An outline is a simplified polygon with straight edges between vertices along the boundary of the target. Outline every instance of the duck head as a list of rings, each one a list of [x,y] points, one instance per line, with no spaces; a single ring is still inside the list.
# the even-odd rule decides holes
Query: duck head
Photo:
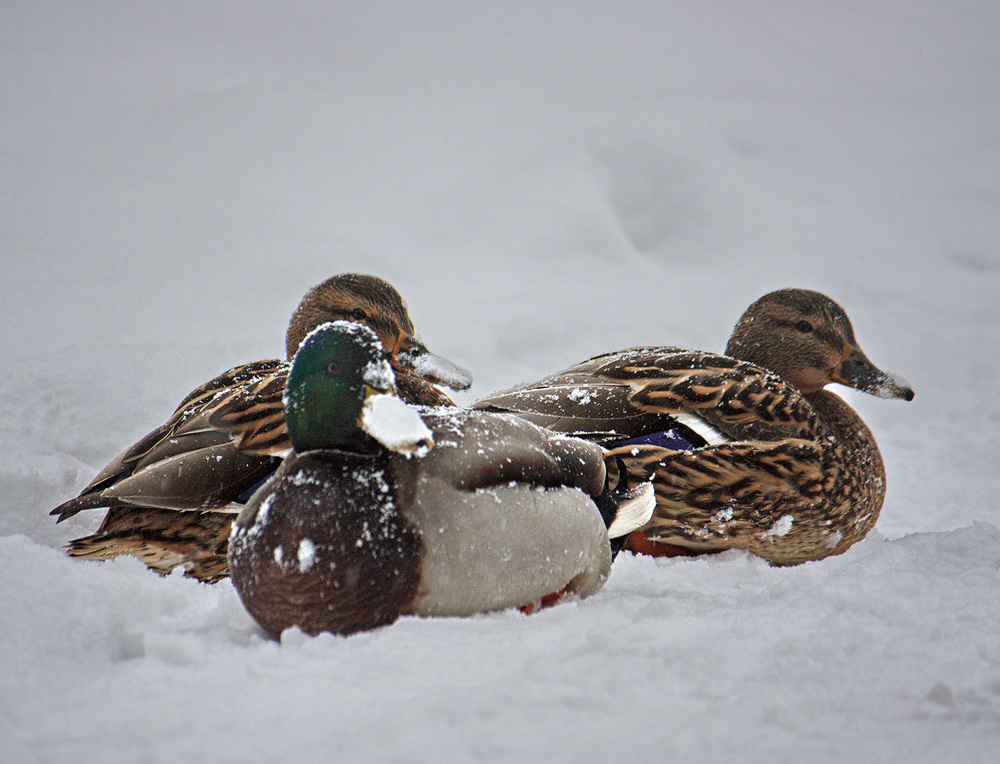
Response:
[[[397,290],[384,280],[370,275],[348,273],[335,276],[316,286],[307,293],[293,315],[286,336],[286,356],[290,361],[308,334],[323,322],[351,321],[363,324],[375,332],[389,357],[390,363],[412,371],[429,382],[458,390],[466,390],[472,383],[471,374],[448,360],[431,353],[416,334],[405,304]]]
[[[322,449],[334,449],[356,453],[376,453],[381,447],[408,454],[423,453],[433,445],[431,435],[417,413],[395,396],[395,376],[379,336],[366,325],[347,321],[323,323],[305,337],[294,356],[284,391],[285,419],[293,449],[298,452]]]
[[[806,394],[815,393],[831,383],[836,382],[879,397],[912,400],[915,393],[906,381],[875,366],[859,347],[849,318],[838,304],[822,293],[801,289],[782,289],[763,296],[750,306],[737,323],[727,345],[726,354],[737,359],[750,362],[771,370]]]

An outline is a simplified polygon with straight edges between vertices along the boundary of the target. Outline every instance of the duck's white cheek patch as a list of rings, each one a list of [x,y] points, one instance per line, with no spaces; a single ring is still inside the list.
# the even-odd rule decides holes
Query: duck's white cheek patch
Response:
[[[371,396],[366,400],[362,411],[360,423],[362,430],[389,449],[409,456],[413,455],[424,456],[434,444],[433,436],[415,409],[393,395],[380,394]]]

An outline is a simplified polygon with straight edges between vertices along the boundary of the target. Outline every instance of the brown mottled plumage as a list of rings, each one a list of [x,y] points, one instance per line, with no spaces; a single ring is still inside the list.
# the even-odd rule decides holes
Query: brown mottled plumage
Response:
[[[289,366],[288,360],[266,360],[246,364],[227,371],[188,394],[168,421],[114,459],[78,496],[51,511],[61,521],[87,508],[110,507],[97,533],[69,543],[69,555],[102,560],[131,553],[162,574],[182,564],[187,575],[211,582],[227,575],[226,554],[231,523],[250,490],[272,472],[291,448],[284,420],[282,399]],[[431,354],[417,337],[402,298],[390,284],[373,276],[341,273],[310,289],[292,316],[286,336],[286,356],[291,359],[305,335],[325,322],[347,319],[371,326],[387,350],[396,373],[398,395],[410,403],[453,407],[454,403],[433,384],[443,383],[463,390],[470,382],[467,373]]]
[[[764,296],[746,311],[732,333],[725,356],[670,347],[643,347],[601,355],[536,383],[492,395],[476,403],[475,408],[516,413],[548,428],[593,440],[608,448],[609,471],[618,456],[639,479],[653,479],[658,506],[650,523],[629,539],[633,550],[655,554],[694,553],[733,548],[745,548],[777,564],[793,564],[841,553],[875,526],[885,495],[885,468],[873,435],[854,410],[824,386],[835,381],[881,397],[912,399],[913,393],[906,383],[877,369],[859,348],[844,310],[822,293],[788,288]],[[694,448],[679,450],[651,444],[617,442],[679,429],[689,434]]]

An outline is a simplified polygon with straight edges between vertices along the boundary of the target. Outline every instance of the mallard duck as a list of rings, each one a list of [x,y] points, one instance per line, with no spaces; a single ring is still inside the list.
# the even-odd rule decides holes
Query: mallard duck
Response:
[[[824,387],[835,382],[881,397],[911,400],[915,394],[905,380],[878,370],[859,348],[850,320],[839,305],[820,292],[785,288],[766,295],[751,305],[735,326],[724,355],[666,347],[639,347],[601,355],[540,381],[486,397],[473,405],[478,410],[512,412],[543,426],[597,442],[607,448],[610,471],[619,457],[637,479],[652,479],[658,505],[649,524],[628,538],[633,551],[651,554],[693,554],[733,548],[746,549],[778,565],[789,565],[842,553],[874,527],[886,493],[883,459],[870,430],[845,401]]]
[[[272,473],[291,446],[284,423],[282,397],[288,372],[288,361],[264,360],[232,368],[187,395],[167,422],[133,445],[101,471],[82,493],[51,511],[61,521],[87,508],[110,507],[97,533],[71,542],[67,550],[71,556],[104,559],[131,553],[163,575],[182,564],[187,575],[209,582],[225,577],[227,544],[232,521],[254,488]],[[403,299],[390,284],[373,276],[346,273],[331,278],[309,290],[293,314],[286,335],[286,356],[290,359],[306,335],[323,322],[347,318],[365,323],[379,336],[395,369],[399,396],[408,402],[443,406],[455,405],[435,384],[465,390],[472,382],[468,373],[443,358],[432,355],[417,337]]]
[[[320,326],[305,340],[294,358],[285,391],[285,418],[294,450],[275,474],[250,500],[235,522],[228,552],[232,581],[249,613],[274,638],[293,625],[312,635],[324,632],[347,634],[388,624],[404,614],[454,616],[518,607],[529,608],[560,591],[585,597],[600,589],[608,575],[612,558],[609,537],[624,535],[649,519],[654,502],[650,485],[607,489],[603,450],[592,443],[552,433],[517,417],[458,409],[409,407],[393,395],[393,374],[377,337],[368,328],[345,321]]]

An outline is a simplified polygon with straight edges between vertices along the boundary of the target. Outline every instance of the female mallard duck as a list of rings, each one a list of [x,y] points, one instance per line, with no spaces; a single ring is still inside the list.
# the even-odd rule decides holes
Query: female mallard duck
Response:
[[[563,589],[583,597],[598,591],[609,574],[612,555],[608,537],[624,535],[648,521],[654,502],[648,483],[625,493],[605,491],[606,475],[602,449],[592,443],[552,433],[517,417],[454,409],[409,408],[393,395],[393,374],[376,336],[365,327],[347,321],[323,325],[307,337],[294,358],[285,390],[285,418],[294,451],[251,499],[235,521],[229,548],[231,579],[248,611],[272,637],[293,625],[312,635],[326,631],[343,635],[391,623],[401,615],[461,615],[531,605]]]
[[[78,496],[51,511],[61,521],[84,509],[110,507],[96,534],[70,542],[69,555],[105,560],[125,553],[134,555],[163,575],[183,564],[188,575],[210,582],[226,576],[226,552],[232,520],[253,489],[272,473],[291,447],[284,422],[282,396],[288,372],[287,361],[266,360],[235,367],[196,389],[184,399],[169,420],[116,458]],[[405,400],[417,404],[454,405],[434,384],[465,390],[471,383],[470,375],[444,359],[432,355],[418,338],[402,298],[390,284],[373,276],[342,274],[326,280],[308,292],[292,316],[286,336],[286,354],[290,360],[302,340],[315,327],[327,321],[347,318],[367,324],[381,340],[395,369],[399,394]]]
[[[859,348],[849,319],[841,307],[822,293],[786,288],[766,295],[751,305],[736,325],[723,356],[671,347],[642,347],[601,355],[538,382],[492,395],[474,404],[476,409],[515,413],[545,427],[592,440],[608,448],[609,462],[619,456],[637,478],[653,480],[658,505],[650,524],[628,538],[632,550],[650,554],[689,554],[733,548],[746,549],[778,565],[794,564],[842,553],[874,527],[886,493],[883,460],[870,430],[848,403],[823,387],[834,381],[883,398],[913,399],[913,391],[902,379],[878,370]]]

